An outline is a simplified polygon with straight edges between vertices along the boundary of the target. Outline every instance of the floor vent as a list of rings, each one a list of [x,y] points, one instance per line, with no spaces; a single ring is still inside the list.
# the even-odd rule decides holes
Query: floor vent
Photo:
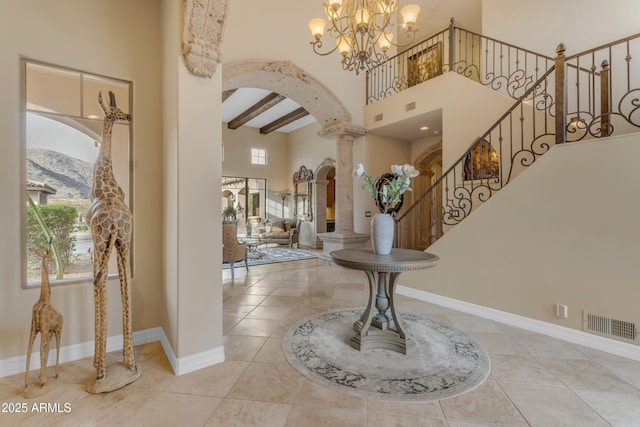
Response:
[[[620,320],[613,319],[584,312],[583,321],[585,331],[599,335],[615,339],[640,345],[640,341],[638,339],[638,328],[636,324]]]

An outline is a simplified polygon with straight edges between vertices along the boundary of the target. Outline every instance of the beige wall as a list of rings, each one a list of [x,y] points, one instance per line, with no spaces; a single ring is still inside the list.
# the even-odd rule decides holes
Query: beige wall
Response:
[[[259,129],[244,126],[234,130],[227,128],[226,124],[222,124],[222,139],[224,146],[224,160],[222,164],[222,175],[227,176],[232,176],[267,179],[267,214],[271,216],[281,216],[282,212],[281,198],[273,193],[285,190],[292,192],[293,185],[289,171],[289,159],[287,135],[279,132],[274,132],[264,135],[259,134]],[[251,148],[261,148],[267,150],[267,165],[257,165],[251,164]],[[285,216],[293,216],[292,211],[287,201],[285,208]],[[212,188],[213,193],[218,189]],[[266,215],[262,215],[265,220]]]
[[[0,85],[3,101],[0,105],[0,186],[0,266],[0,360],[26,354],[32,307],[39,295],[39,289],[21,289],[21,268],[24,248],[22,236],[24,198],[20,117],[20,91],[19,58],[23,57],[133,81],[134,93],[133,128],[133,175],[134,189],[133,208],[135,215],[133,266],[136,274],[131,284],[134,331],[150,328],[160,325],[161,316],[163,272],[158,266],[162,263],[162,183],[162,129],[158,125],[162,120],[162,92],[159,69],[161,52],[157,41],[160,37],[160,10],[155,1],[137,1],[115,0],[107,3],[69,0],[64,3],[28,0],[17,2],[3,2],[0,8]],[[94,312],[92,283],[55,286],[52,292],[52,303],[64,317],[63,346],[90,341],[94,338],[93,324]],[[119,287],[116,280],[109,283],[109,335],[121,334]]]
[[[635,161],[640,155],[640,133],[606,140],[555,146],[526,171],[427,250],[441,257],[436,266],[426,271],[404,273],[399,281],[405,286],[531,318],[576,329],[582,329],[582,309],[590,313],[639,324],[640,318],[637,308],[640,292],[637,286],[637,255],[640,251],[640,226],[637,219],[640,214],[640,201],[632,195],[637,193]],[[569,319],[555,317],[555,304],[566,304],[569,308]]]
[[[165,33],[164,90],[167,95],[163,119],[165,131],[164,145],[165,159],[165,216],[164,231],[166,250],[163,264],[166,272],[166,310],[160,310],[163,315],[162,324],[177,360],[173,370],[180,374],[224,360],[222,341],[222,280],[219,266],[222,260],[221,239],[221,200],[215,189],[219,187],[221,172],[221,74],[219,70],[210,78],[194,76],[185,67],[180,46],[181,38],[182,4],[171,0],[164,0],[163,7]]]
[[[571,55],[638,33],[638,16],[640,16],[640,2],[633,0],[611,0],[604,2],[597,0],[539,0],[535,1],[521,0],[482,0],[482,26],[483,34],[554,58],[559,43],[564,43],[567,49],[567,55]]]

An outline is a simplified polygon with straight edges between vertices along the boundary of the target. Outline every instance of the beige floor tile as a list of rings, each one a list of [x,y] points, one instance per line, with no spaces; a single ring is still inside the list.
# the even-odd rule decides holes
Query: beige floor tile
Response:
[[[610,372],[597,362],[589,360],[555,359],[546,358],[537,358],[545,368],[569,387],[577,389],[631,393],[638,392],[638,390],[630,384]]]
[[[367,420],[366,427],[390,427],[394,426],[401,427],[447,427],[448,425],[446,421],[442,419],[430,419],[411,415],[399,414],[395,414],[377,413],[369,411],[367,414]]]
[[[629,360],[621,361],[606,360],[597,362],[619,378],[622,379],[640,390],[640,370],[639,363],[630,361]]]
[[[249,364],[245,362],[229,361],[177,377],[165,390],[166,392],[193,395],[217,397],[225,397],[241,375],[247,370]]]
[[[262,303],[267,297],[266,295],[258,295],[242,294],[235,297],[229,301],[229,304],[246,305],[258,305]]]
[[[526,426],[527,424],[518,411],[500,388],[496,382],[487,380],[487,381],[475,389],[464,394],[440,401],[442,409],[447,420],[473,422],[479,422],[489,424],[509,425],[520,426]]]
[[[267,340],[267,337],[257,337],[237,335],[226,335],[224,338],[225,360],[230,361],[251,361],[255,356]]]
[[[291,409],[291,405],[285,404],[259,402],[229,399],[225,399],[218,407],[205,425],[207,427],[281,427],[285,425],[287,417]]]
[[[237,317],[244,317],[251,313],[257,306],[255,305],[246,305],[231,303],[225,303],[223,307],[223,314],[225,315]]]
[[[377,412],[375,413],[397,414],[401,414],[432,419],[444,419],[444,415],[438,401],[391,401],[367,399],[367,410]]]
[[[470,335],[482,345],[489,354],[514,355],[523,355],[527,354],[526,350],[508,334],[500,333],[494,333],[472,332]]]
[[[304,378],[283,362],[275,364],[252,363],[237,381],[227,396],[234,399],[251,400],[265,402],[270,402],[292,404]]]
[[[613,426],[627,426],[631,427],[640,425],[640,394],[629,394],[580,390],[573,391],[592,408],[596,410],[599,414]]]
[[[254,319],[277,320],[281,320],[286,317],[289,312],[291,311],[291,307],[279,307],[263,306],[261,305],[256,308],[250,313],[245,317],[248,318]]]
[[[281,287],[273,291],[272,295],[277,296],[286,296],[299,297],[303,295],[305,291],[305,289],[301,287]]]
[[[282,341],[281,337],[276,337],[274,338],[269,338],[267,341],[255,357],[253,361],[260,363],[287,363],[284,355],[282,349]]]
[[[544,357],[562,359],[588,359],[585,355],[580,352],[573,346],[571,344],[555,338],[538,334],[524,334],[520,335],[514,335],[514,339],[530,354],[536,357]]]
[[[266,306],[273,307],[291,307],[295,305],[298,301],[300,297],[290,296],[283,296],[271,295],[266,297],[260,305],[264,307]]]
[[[365,399],[334,391],[324,387],[305,379],[302,386],[295,399],[295,405],[343,408],[349,408],[361,410],[365,409],[366,403]]]
[[[360,410],[335,408],[326,408],[307,406],[294,406],[287,420],[286,426],[290,427],[315,426],[329,426],[352,427],[363,427],[366,425],[365,418],[365,413],[364,409]]]
[[[539,362],[535,359],[527,355],[491,355],[491,362],[492,367],[491,374],[496,381],[503,382],[511,382],[527,384],[531,384],[555,386],[562,386],[564,385]]]
[[[504,390],[532,427],[566,427],[570,426],[591,427],[604,427],[609,425],[605,420],[568,389],[557,387],[547,387],[516,384],[503,384]]]
[[[223,315],[223,334],[227,334],[241,319],[242,321],[242,317],[231,316]]]
[[[123,425],[128,426],[199,426],[203,426],[212,414],[221,401],[219,398],[200,396],[190,396],[165,392],[161,393],[138,410],[130,421]]]
[[[264,337],[269,337],[278,325],[279,321],[274,320],[254,319],[250,319],[244,318],[237,323],[234,327],[229,330],[228,334],[233,335],[259,336]]]
[[[258,295],[263,295],[267,296],[273,293],[275,289],[273,288],[264,287],[256,286],[252,286],[244,291],[245,294]]]
[[[454,326],[468,333],[471,332],[496,333],[501,333],[502,331],[495,322],[487,319],[481,319],[475,316],[467,315],[455,315],[447,314],[447,316],[451,321]]]

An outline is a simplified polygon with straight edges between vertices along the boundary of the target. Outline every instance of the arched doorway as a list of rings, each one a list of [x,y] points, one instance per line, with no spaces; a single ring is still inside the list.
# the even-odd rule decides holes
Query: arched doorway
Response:
[[[348,111],[336,96],[323,84],[309,75],[303,70],[290,61],[283,61],[252,59],[224,64],[222,71],[222,91],[248,87],[268,90],[290,98],[310,113],[324,129],[331,129],[336,125],[351,123],[351,116]],[[326,188],[320,189],[315,188],[314,193],[315,200],[313,204],[312,225],[313,232],[310,233],[310,242],[302,242],[303,245],[308,244],[314,247],[322,247],[322,242],[317,238],[317,234],[329,231],[327,227],[327,203]],[[335,182],[335,160],[326,158],[323,163],[316,169],[314,186],[323,185],[328,186],[329,182]],[[332,169],[333,175],[329,174]]]
[[[323,245],[322,241],[316,235],[320,233],[332,232],[335,225],[335,169],[336,163],[334,159],[327,158],[316,168],[315,175],[315,202],[314,206],[315,232],[313,248],[321,248]]]
[[[412,198],[419,201],[419,206],[406,216],[403,226],[402,239],[399,243],[400,247],[424,250],[443,234],[442,213],[442,185],[435,185],[442,174],[442,141],[438,141],[424,150],[416,159],[414,166],[421,174],[412,181],[413,189]],[[426,197],[421,198],[426,191],[431,191]]]

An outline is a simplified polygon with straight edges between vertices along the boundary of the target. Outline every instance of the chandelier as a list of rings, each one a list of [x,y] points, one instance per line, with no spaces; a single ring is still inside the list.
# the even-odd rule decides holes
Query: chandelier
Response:
[[[324,56],[328,55],[337,50],[342,54],[342,66],[344,70],[355,71],[358,75],[360,70],[370,70],[387,60],[386,53],[391,46],[402,47],[406,46],[414,40],[416,30],[412,28],[416,22],[420,7],[414,4],[405,5],[400,11],[403,19],[403,26],[406,30],[407,43],[400,45],[393,42],[393,25],[392,18],[397,8],[399,0],[330,0],[323,4],[329,23],[328,34],[337,41],[334,48],[324,53],[319,50],[323,47],[322,38],[327,23],[321,18],[312,19],[308,25],[315,39],[311,44],[315,53]]]

